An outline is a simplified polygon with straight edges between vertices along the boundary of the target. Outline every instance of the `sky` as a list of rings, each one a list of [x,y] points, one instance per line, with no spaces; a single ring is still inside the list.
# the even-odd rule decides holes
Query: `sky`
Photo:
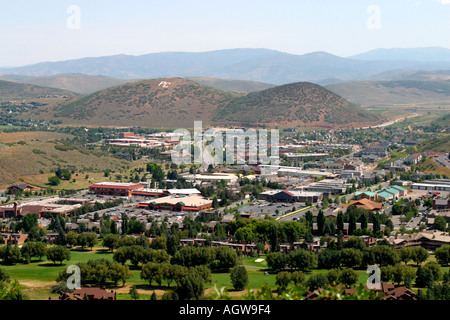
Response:
[[[295,54],[304,54],[316,51],[325,51],[342,57],[346,57],[378,48],[410,48],[434,46],[450,48],[450,0],[231,0],[69,0],[0,0],[0,67],[22,66],[42,62],[124,54],[133,55],[172,51],[199,52],[235,48],[265,48]]]

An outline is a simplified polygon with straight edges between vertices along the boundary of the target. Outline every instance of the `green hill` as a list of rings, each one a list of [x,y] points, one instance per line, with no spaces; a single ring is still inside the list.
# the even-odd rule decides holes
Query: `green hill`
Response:
[[[298,126],[308,128],[336,128],[362,124],[370,124],[379,122],[383,119],[380,115],[369,112],[351,103],[334,93],[318,85],[306,82],[301,82],[280,86],[249,94],[245,96],[236,98],[228,104],[220,107],[217,115],[212,121],[221,124],[232,124],[241,126],[260,125],[286,127]]]

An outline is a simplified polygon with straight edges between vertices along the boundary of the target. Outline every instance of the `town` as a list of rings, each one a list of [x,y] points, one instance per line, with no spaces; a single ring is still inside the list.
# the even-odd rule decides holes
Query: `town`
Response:
[[[62,281],[68,277],[61,273],[55,280],[53,299],[116,299],[116,293],[103,289],[110,281],[122,280],[124,285],[136,270],[140,270],[140,278],[154,288],[163,288],[162,299],[189,299],[203,297],[216,270],[229,271],[235,289],[243,290],[249,282],[246,268],[242,271],[242,260],[266,270],[263,277],[269,277],[283,294],[291,282],[302,285],[304,299],[316,299],[326,283],[344,284],[343,294],[351,295],[365,267],[375,264],[381,267],[383,286],[377,297],[384,299],[426,299],[425,294],[439,296],[440,281],[448,282],[450,199],[450,178],[445,174],[421,172],[423,163],[431,161],[450,171],[449,153],[428,149],[427,141],[436,134],[423,129],[414,132],[400,125],[382,128],[305,132],[282,130],[280,136],[278,165],[256,164],[174,164],[169,157],[179,140],[176,134],[168,132],[140,134],[138,128],[121,128],[109,133],[107,138],[93,140],[96,147],[114,152],[117,157],[132,159],[139,164],[129,176],[107,173],[84,189],[57,190],[61,180],[70,180],[75,172],[60,167],[48,180],[47,187],[23,183],[10,184],[2,193],[0,211],[2,242],[0,257],[4,265],[30,264],[37,257],[60,262],[62,269],[64,260],[70,263],[70,251],[87,248],[106,247],[113,261],[126,267],[117,275],[98,280],[95,272],[82,282],[88,286],[70,293]],[[173,266],[192,268],[198,264],[205,266],[207,271],[198,270],[201,285],[198,292],[185,292],[183,279],[174,275]],[[236,157],[249,154],[248,143],[237,147]],[[127,294],[133,298],[139,296],[133,284]],[[329,269],[327,276],[315,274],[314,269]],[[37,242],[44,244],[43,252],[34,247]],[[389,248],[392,252],[378,252],[378,248]],[[163,256],[152,257],[157,252],[165,252]],[[53,248],[60,248],[60,252],[50,253]],[[195,256],[203,262],[190,261]],[[431,279],[423,269],[432,273]],[[109,261],[105,268],[112,268]],[[168,286],[161,286],[164,279]]]

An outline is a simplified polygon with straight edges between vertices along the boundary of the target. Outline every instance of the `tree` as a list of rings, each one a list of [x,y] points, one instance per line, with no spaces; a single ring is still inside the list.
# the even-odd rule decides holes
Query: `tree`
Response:
[[[301,271],[295,271],[291,273],[291,280],[294,282],[295,286],[302,285],[306,282],[306,274]]]
[[[62,264],[64,260],[70,260],[70,251],[64,246],[57,245],[55,246],[49,247],[47,251],[47,259],[54,262],[54,263],[58,262]]]
[[[313,274],[309,276],[306,282],[306,287],[310,288],[309,289],[309,291],[318,290],[316,289],[323,288],[327,283],[328,285],[328,280],[325,274]]]
[[[418,265],[427,260],[429,256],[429,255],[428,251],[424,248],[420,247],[413,247],[411,251],[411,259]]]
[[[350,211],[349,214],[349,224],[348,229],[349,234],[353,234],[353,233],[356,229],[356,218],[355,213],[354,211]],[[351,205],[349,208],[352,207]]]
[[[115,286],[117,286],[118,282],[118,281],[122,281],[122,285],[124,286],[126,282],[127,279],[131,278],[133,274],[130,271],[128,267],[116,262],[113,262],[109,264],[109,268],[108,272],[109,274],[109,278],[113,281]]]
[[[399,251],[399,255],[400,261],[404,262],[406,266],[406,264],[413,258],[413,251],[412,247],[402,247]]]
[[[120,236],[116,234],[105,234],[103,237],[103,245],[107,247],[108,249],[112,251],[117,248],[118,248]]]
[[[357,236],[351,236],[344,244],[344,248],[352,248],[360,250],[365,250],[367,246],[363,239]]]
[[[138,300],[140,299],[140,295],[137,290],[136,287],[137,286],[131,286],[130,291],[129,289],[129,293],[130,295],[132,300]]]
[[[276,277],[276,285],[278,285],[281,291],[287,290],[286,289],[288,285],[291,280],[291,274],[288,272],[284,271],[279,273],[278,273]]]
[[[286,254],[279,252],[271,252],[267,254],[266,258],[268,267],[275,271],[284,269],[286,267],[288,260]]]
[[[65,241],[68,246],[69,244],[69,247],[72,247],[76,245],[77,243],[78,234],[73,231],[69,231],[65,236]]]
[[[342,211],[339,211],[337,215],[337,220],[336,224],[337,232],[339,232],[339,231],[343,232],[344,228],[344,216]]]
[[[34,257],[39,257],[40,261],[44,255],[45,257],[47,250],[47,246],[45,243],[41,242],[27,242],[25,243],[24,243],[20,250],[21,252],[22,257],[25,257],[28,261],[26,262],[30,262],[31,258]]]
[[[442,245],[442,246],[436,249],[435,252],[435,256],[439,264],[440,263],[442,265],[448,265],[450,261],[450,245]]]
[[[13,265],[20,261],[21,259],[21,253],[20,248],[16,245],[12,245],[8,243],[9,244],[0,246],[0,259],[2,259],[3,263],[9,265]]]
[[[51,176],[49,177],[48,178],[48,183],[53,186],[57,186],[61,183],[61,179],[59,177],[55,176]]]
[[[358,267],[362,264],[363,260],[363,255],[362,251],[354,248],[345,248],[340,250],[340,263],[347,268]]]
[[[350,268],[345,268],[347,269],[342,270],[339,275],[338,277],[338,281],[343,284],[344,284],[348,287],[355,285],[358,280],[358,276],[359,277],[355,270],[354,270]]]
[[[386,245],[377,245],[377,246],[366,249],[370,251],[373,255],[373,259],[375,264],[379,264],[380,266],[395,265],[399,260],[399,255],[396,249],[390,246]]]
[[[289,252],[288,257],[288,263],[292,268],[297,269],[303,271],[309,271],[312,269],[316,268],[318,264],[318,256],[313,252],[303,249],[299,249]]]
[[[337,268],[340,266],[340,251],[338,250],[328,249],[324,249],[319,252],[318,257],[318,267],[322,269],[326,269]]]
[[[441,216],[436,216],[438,217],[435,217],[434,223],[433,225],[436,229],[441,231],[445,231],[446,229],[447,222],[445,218]]]
[[[38,226],[38,215],[34,213],[28,213],[30,214],[26,214],[22,219],[21,223],[21,227],[24,232],[28,232],[34,227]]]
[[[325,219],[324,215],[323,210],[319,210],[319,212],[317,218],[317,224],[318,232],[321,236],[322,235],[324,234],[325,226]],[[323,198],[326,199],[328,198]]]
[[[237,263],[238,257],[236,252],[231,248],[223,246],[215,248],[215,259],[214,268],[227,272],[231,268],[235,267]]]
[[[237,266],[232,269],[230,276],[232,284],[235,290],[239,290],[240,291],[244,289],[248,284],[248,274],[246,268],[243,266]]]

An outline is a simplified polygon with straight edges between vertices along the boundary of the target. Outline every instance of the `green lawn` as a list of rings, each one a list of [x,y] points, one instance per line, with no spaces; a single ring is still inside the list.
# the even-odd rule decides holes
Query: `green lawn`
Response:
[[[50,290],[51,286],[56,284],[56,280],[60,272],[65,270],[67,266],[81,262],[86,262],[91,259],[104,259],[112,260],[113,254],[105,249],[97,247],[94,250],[86,249],[82,251],[75,249],[71,251],[71,260],[59,265],[45,259],[41,261],[32,260],[30,264],[19,263],[12,266],[1,265],[10,273],[12,279],[16,279],[24,285],[25,289],[25,294],[32,300],[47,300],[49,296],[57,297],[57,294],[50,294]],[[259,290],[266,284],[272,288],[276,289],[276,273],[272,273],[267,267],[267,263],[265,259],[265,255],[258,257],[242,257],[241,262],[247,269],[249,280],[248,288]],[[242,292],[234,292],[230,277],[230,273],[211,273],[211,283],[206,283],[207,294],[211,293],[211,289],[215,286],[219,288],[224,287],[233,297],[248,293],[247,289]],[[164,281],[162,289],[155,286],[150,287],[147,282],[140,278],[140,270],[134,270],[130,268],[133,274],[132,278],[127,280],[126,286],[136,285],[138,289],[144,290],[145,294],[141,294],[141,299],[146,300],[150,300],[150,295],[153,290],[158,290],[160,295],[163,290],[168,289]],[[359,283],[365,283],[370,275],[365,270],[356,270],[359,276]],[[117,300],[129,300],[128,288],[122,288],[121,292],[117,294]],[[317,269],[307,273],[307,277],[313,274],[327,274],[329,270],[325,269]],[[447,272],[450,267],[441,267],[442,272]],[[432,254],[427,261],[435,261],[435,257]],[[170,288],[174,288],[175,284],[173,282]],[[412,266],[417,266],[413,263],[408,264]],[[121,289],[121,283],[117,289]],[[263,259],[261,262],[257,259]]]

